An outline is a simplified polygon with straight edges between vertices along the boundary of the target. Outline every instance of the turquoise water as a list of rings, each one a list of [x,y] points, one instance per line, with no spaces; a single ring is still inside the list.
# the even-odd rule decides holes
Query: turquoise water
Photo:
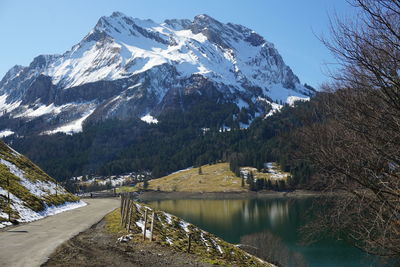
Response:
[[[289,266],[305,266],[316,267],[341,266],[345,267],[372,266],[395,266],[391,264],[384,264],[376,257],[367,254],[343,242],[329,239],[307,246],[300,244],[301,238],[299,231],[300,227],[306,223],[305,215],[312,203],[313,199],[244,199],[222,200],[164,200],[147,202],[154,208],[165,211],[180,217],[218,236],[231,243],[242,243],[247,239],[258,240],[260,249],[269,250],[268,244],[277,244],[275,250],[279,261]],[[279,260],[279,256],[285,260]]]

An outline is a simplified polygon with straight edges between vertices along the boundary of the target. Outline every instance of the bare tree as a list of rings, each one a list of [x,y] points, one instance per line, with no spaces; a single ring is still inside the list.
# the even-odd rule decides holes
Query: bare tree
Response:
[[[301,254],[291,251],[286,247],[281,239],[268,231],[246,235],[240,238],[240,244],[241,242],[240,248],[256,256],[273,263],[278,266],[295,266],[300,267],[307,266],[306,262],[304,258]]]
[[[387,256],[400,257],[400,77],[400,1],[392,0],[353,0],[351,3],[360,10],[357,19],[349,20],[334,19],[331,25],[332,39],[323,39],[323,41],[336,57],[341,66],[340,70],[333,77],[335,82],[325,87],[326,91],[333,92],[321,98],[320,102],[327,119],[322,123],[315,123],[304,128],[301,133],[302,149],[311,160],[318,170],[318,179],[323,180],[327,190],[342,190],[347,193],[339,197],[330,199],[323,217],[317,222],[307,227],[315,233],[323,231],[338,234],[349,239],[357,246],[371,253]]]

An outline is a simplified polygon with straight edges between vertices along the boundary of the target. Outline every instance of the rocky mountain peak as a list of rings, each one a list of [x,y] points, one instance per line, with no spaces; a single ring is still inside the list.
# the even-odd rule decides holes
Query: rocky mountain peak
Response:
[[[201,14],[194,17],[193,24],[195,24],[204,27],[221,27],[222,25],[223,24],[210,16],[206,14]]]
[[[169,19],[162,23],[129,17],[120,12],[115,12],[108,16],[101,17],[93,29],[76,45],[62,55],[41,55],[35,58],[28,67],[17,66],[11,69],[0,82],[0,111],[7,111],[8,118],[32,120],[32,118],[46,117],[39,122],[43,124],[49,123],[41,132],[54,133],[70,127],[63,127],[70,124],[79,130],[83,120],[97,118],[106,119],[111,118],[126,119],[132,117],[139,117],[147,114],[158,115],[169,110],[187,109],[197,101],[209,101],[217,103],[235,103],[239,108],[253,109],[252,116],[260,116],[267,111],[256,107],[256,100],[260,97],[276,103],[286,102],[291,96],[305,98],[313,94],[311,89],[300,84],[300,80],[285,63],[276,48],[257,33],[244,26],[231,23],[223,23],[205,14],[196,16],[193,20],[183,19]]]

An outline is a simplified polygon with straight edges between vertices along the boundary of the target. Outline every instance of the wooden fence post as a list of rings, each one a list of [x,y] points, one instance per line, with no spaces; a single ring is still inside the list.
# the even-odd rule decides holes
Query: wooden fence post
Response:
[[[130,201],[130,203],[128,209],[128,224],[127,229],[128,233],[129,233],[131,226],[132,208],[133,210],[133,201]]]
[[[152,215],[151,230],[150,237],[150,241],[153,241],[153,237],[154,223],[155,217],[155,213],[153,210]]]
[[[126,198],[124,210],[124,222],[123,227],[126,228],[127,222],[127,218],[129,210],[128,211],[129,207],[130,199],[128,198]]]
[[[193,233],[189,233],[188,236],[188,245],[187,252],[190,253],[191,246],[192,234]]]
[[[146,236],[146,231],[147,217],[147,208],[145,208],[144,221],[144,225],[143,236],[143,240],[145,240]]]
[[[123,212],[125,197],[124,199],[124,195],[121,195],[121,205],[120,209],[121,217],[120,215],[121,219],[121,225],[123,225],[123,218],[124,210]]]

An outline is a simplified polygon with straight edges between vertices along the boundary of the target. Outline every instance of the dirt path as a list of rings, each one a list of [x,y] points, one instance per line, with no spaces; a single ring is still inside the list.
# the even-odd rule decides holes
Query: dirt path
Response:
[[[200,262],[195,255],[177,251],[169,247],[165,247],[155,242],[146,241],[122,243],[116,242],[118,236],[107,232],[104,228],[105,223],[103,219],[102,221],[58,247],[54,253],[50,257],[49,261],[45,263],[42,267],[86,266],[107,267],[118,267],[122,266],[127,267],[137,266],[166,267],[198,266],[200,267],[213,266],[210,264]]]
[[[39,266],[47,261],[50,254],[60,245],[74,236],[95,224],[108,213],[118,207],[120,201],[117,199],[107,198],[109,199],[85,199],[84,201],[89,204],[84,207],[68,211],[30,223],[16,227],[4,232],[0,232],[0,266],[19,267]]]

